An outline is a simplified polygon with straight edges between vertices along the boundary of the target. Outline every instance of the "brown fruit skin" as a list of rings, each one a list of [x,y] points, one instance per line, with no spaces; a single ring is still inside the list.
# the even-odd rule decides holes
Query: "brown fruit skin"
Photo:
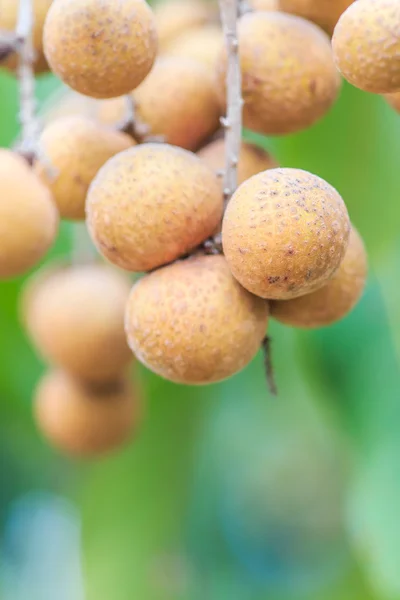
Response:
[[[99,387],[92,387],[75,379],[62,370],[54,370],[47,373],[41,380],[36,391],[34,403],[34,417],[40,431],[51,444],[67,455],[78,458],[88,458],[102,455],[122,445],[130,438],[138,420],[138,402],[132,384],[126,379],[119,380],[103,389]]]
[[[83,94],[96,98],[110,98],[129,93],[142,82],[151,69],[157,52],[157,37],[154,16],[150,8],[144,0],[126,0],[122,2],[105,2],[101,0],[54,0],[46,18],[43,39],[45,54],[52,70],[70,87]]]
[[[246,142],[242,142],[240,152],[238,166],[238,185],[239,185],[254,175],[262,171],[272,168],[276,168],[278,164],[274,157],[261,148],[255,145]],[[225,143],[223,138],[212,141],[196,153],[208,166],[218,173],[224,170],[225,164]]]
[[[198,61],[211,69],[215,69],[219,54],[224,42],[221,27],[211,24],[184,32],[170,43],[165,53],[170,56],[179,56]]]
[[[35,170],[44,183],[50,188],[62,218],[82,221],[85,217],[85,203],[88,187],[102,165],[114,155],[134,145],[134,140],[128,135],[97,124],[92,119],[81,116],[59,118],[44,129],[40,138],[40,143],[45,155],[56,172],[55,176],[49,175],[48,167],[38,160],[35,165]]]
[[[143,144],[119,154],[106,163],[99,172],[90,187],[86,203],[88,227],[94,242],[100,251],[108,260],[126,270],[139,272],[151,270],[178,258],[197,246],[213,233],[222,216],[223,204],[221,186],[215,173],[195,155],[180,148],[163,144]]]
[[[132,285],[127,277],[108,266],[92,264],[70,267],[50,272],[47,277],[41,273],[29,282],[23,295],[23,309],[25,325],[31,339],[43,357],[48,361],[67,370],[77,377],[92,383],[106,383],[120,377],[131,362],[132,357],[126,342],[123,325],[125,305]]]
[[[279,9],[284,12],[291,13],[309,20],[315,23],[331,35],[337,22],[341,15],[350,5],[355,0],[279,0]]]
[[[367,274],[367,256],[363,242],[358,232],[352,228],[347,249],[343,260],[331,279],[320,289],[310,294],[292,300],[271,302],[271,315],[277,320],[287,325],[302,328],[316,328],[331,325],[344,317],[354,308],[361,296],[365,285]]]
[[[242,89],[244,102],[243,113],[244,126],[256,132],[268,135],[283,135],[306,129],[325,115],[336,100],[341,86],[341,79],[334,65],[329,38],[319,27],[301,18],[275,11],[263,12],[256,12],[244,14],[238,23],[238,29],[240,60],[242,72]],[[217,68],[217,90],[221,104],[225,108],[226,86],[226,49],[221,54]]]
[[[161,51],[165,51],[176,38],[184,32],[200,26],[206,23],[212,19],[214,15],[213,9],[201,0],[170,0],[167,2],[163,2],[155,6],[154,12],[159,41],[159,46]]]
[[[229,203],[223,220],[222,239],[225,256],[233,274],[246,289],[263,298],[281,300],[298,297],[318,289],[331,277],[342,261],[347,247],[350,230],[350,222],[345,204],[336,190],[322,179],[310,173],[297,169],[282,168],[269,170],[254,176],[245,182],[237,189]]]
[[[57,208],[49,191],[42,183],[23,158],[10,150],[0,149],[0,279],[6,279],[24,274],[40,261],[55,241],[58,231],[59,218]]]
[[[387,94],[384,95],[384,97],[389,104],[396,112],[400,113],[400,92],[397,93]]]
[[[353,85],[365,91],[376,93],[388,93],[400,91],[400,13],[398,0],[357,0],[342,14],[336,26],[332,40],[333,51],[336,64],[344,77]]]
[[[48,65],[43,52],[43,29],[46,16],[50,6],[53,0],[33,0],[34,23],[33,26],[33,45],[35,52],[34,67],[35,73],[41,73],[49,70]],[[0,0],[0,29],[9,32],[14,32],[16,27],[18,16],[19,6],[19,2],[15,0]],[[18,62],[17,53],[10,55],[6,60],[0,62],[0,66],[5,67],[13,71],[16,70]]]
[[[144,277],[133,287],[127,306],[125,324],[129,345],[140,361],[157,374],[174,382],[189,384],[205,384],[223,380],[243,369],[257,353],[266,331],[268,316],[268,304],[244,290],[233,278],[223,256],[197,256],[167,266]]]

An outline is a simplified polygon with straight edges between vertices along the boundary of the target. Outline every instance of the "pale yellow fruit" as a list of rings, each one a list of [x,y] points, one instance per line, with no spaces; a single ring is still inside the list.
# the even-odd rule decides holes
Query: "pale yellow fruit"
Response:
[[[172,381],[189,384],[204,384],[219,381],[231,376],[246,366],[256,354],[266,331],[268,316],[268,304],[249,293],[235,281],[224,258],[220,256],[198,256],[172,264],[147,275],[134,286],[127,305],[125,324],[129,345],[140,361],[156,373]]]
[[[316,175],[297,169],[282,168],[269,170],[254,176],[245,182],[237,189],[229,203],[223,220],[222,239],[225,256],[233,274],[244,287],[253,293],[264,298],[280,300],[294,298],[309,293],[322,286],[334,273],[341,263],[347,247],[350,230],[350,223],[346,207],[341,197],[333,187]]]
[[[42,274],[28,283],[23,300],[24,318],[29,335],[40,353],[50,362],[67,370],[81,379],[92,382],[101,383],[112,381],[120,376],[127,368],[132,358],[124,334],[123,319],[124,311],[131,285],[128,277],[107,266],[94,264],[68,267],[50,272],[47,277]]]
[[[329,110],[338,96],[342,80],[335,67],[329,38],[320,28],[302,18],[279,12],[255,12],[244,15],[239,21],[238,28],[240,61],[242,72],[242,89],[244,102],[243,113],[244,126],[259,133],[270,135],[276,135],[292,133],[309,127],[324,116]],[[217,89],[222,107],[226,105],[226,70],[227,66],[226,49],[223,49],[217,69]]]
[[[400,91],[400,5],[398,0],[357,0],[344,12],[339,20],[334,32],[332,43],[335,61],[343,76],[353,85],[365,91],[376,93],[390,93]]]
[[[180,56],[199,61],[208,67],[214,69],[222,46],[224,42],[222,29],[217,25],[211,24],[187,31],[177,37],[168,47],[166,54],[173,56]]]
[[[57,208],[49,191],[23,158],[10,150],[0,149],[0,278],[5,279],[23,274],[28,271],[42,259],[57,237],[59,218]]]
[[[66,219],[81,220],[85,219],[85,202],[88,188],[101,166],[114,155],[134,145],[133,139],[128,135],[97,124],[91,118],[80,116],[72,116],[58,119],[49,124],[43,131],[39,141],[44,154],[54,169],[54,174],[49,172],[48,165],[37,160],[34,168],[42,180],[50,188],[60,213],[61,217]]]
[[[65,117],[80,116],[96,120],[96,111],[100,101],[83,95],[65,86],[63,86],[48,97],[43,105],[39,114],[41,123],[45,126],[54,121]]]
[[[93,387],[75,379],[65,372],[56,370],[48,372],[41,380],[36,391],[34,405],[34,414],[36,423],[40,431],[50,443],[67,455],[85,458],[93,457],[107,453],[124,444],[131,436],[137,424],[139,413],[137,394],[130,382],[125,379],[119,380],[105,387]]]
[[[343,260],[331,279],[320,289],[310,294],[292,300],[271,302],[271,315],[282,323],[296,327],[305,328],[316,328],[330,325],[343,318],[354,308],[361,296],[365,285],[367,274],[367,256],[363,242],[358,232],[352,228],[347,249]]]
[[[87,215],[88,225],[94,242],[102,254],[113,263],[129,271],[148,271],[174,260],[196,247],[213,233],[222,216],[223,204],[220,184],[214,172],[195,155],[180,148],[163,144],[143,144],[115,156],[102,167],[89,189],[87,201]]]
[[[161,2],[155,6],[154,12],[159,41],[160,49],[164,51],[182,33],[196,27],[203,25],[213,17],[214,12],[211,6],[201,0],[169,0],[166,2]]]
[[[145,0],[130,0],[106,2],[102,0],[54,0],[50,9],[45,23],[43,43],[46,56],[52,70],[70,87],[83,94],[96,98],[108,98],[115,97],[128,93],[140,84],[149,72],[153,64],[157,51],[157,37],[153,13]]]

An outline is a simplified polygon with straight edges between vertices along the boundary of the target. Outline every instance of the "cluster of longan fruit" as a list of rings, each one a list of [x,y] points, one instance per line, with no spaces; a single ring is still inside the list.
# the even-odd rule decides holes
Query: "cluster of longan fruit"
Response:
[[[126,373],[133,354],[152,371],[172,381],[185,384],[208,384],[233,376],[251,361],[265,338],[269,316],[288,325],[303,328],[328,326],[348,314],[362,295],[367,273],[366,250],[339,193],[319,176],[294,168],[280,168],[275,159],[262,149],[242,140],[237,162],[238,185],[224,210],[223,174],[227,152],[220,123],[227,109],[227,52],[214,3],[197,0],[171,0],[152,8],[143,0],[44,0],[35,2],[37,70],[49,67],[70,89],[53,110],[38,141],[39,152],[31,167],[16,151],[0,151],[0,277],[6,278],[25,273],[43,257],[57,235],[58,218],[85,222],[95,246],[107,263],[67,265],[41,272],[28,283],[22,306],[27,329],[38,350],[54,367],[38,386],[35,408],[38,425],[50,440],[67,452],[84,455],[102,453],[125,440],[137,421],[138,400]],[[340,92],[341,75],[364,90],[382,94],[400,94],[400,4],[395,0],[249,0],[250,10],[238,19],[239,60],[242,76],[243,126],[256,133],[270,135],[289,134],[311,126],[328,112]],[[0,4],[0,26],[12,28],[15,22],[14,2]],[[128,273],[142,274],[132,287]]]

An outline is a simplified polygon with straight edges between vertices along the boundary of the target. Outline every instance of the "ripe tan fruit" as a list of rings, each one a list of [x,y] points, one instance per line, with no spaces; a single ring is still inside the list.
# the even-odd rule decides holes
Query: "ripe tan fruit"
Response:
[[[268,169],[277,167],[278,163],[271,155],[261,148],[255,145],[246,142],[242,142],[239,158],[238,167],[238,186],[252,176],[260,172]],[[225,166],[225,143],[223,138],[212,141],[202,148],[197,154],[205,163],[218,173],[222,172]]]
[[[243,118],[245,126],[254,131],[269,135],[277,135],[291,133],[309,127],[327,113],[337,97],[342,82],[335,67],[329,37],[315,25],[299,17],[278,12],[255,12],[244,15],[239,21],[238,28],[240,60],[242,71],[242,86],[244,102]],[[226,49],[221,54],[218,66],[217,88],[221,104],[225,107],[226,87]]]
[[[270,10],[280,10],[280,0],[250,0],[249,4],[252,9],[255,10],[269,11]]]
[[[303,328],[314,328],[330,325],[346,316],[353,308],[360,298],[365,285],[367,274],[367,257],[363,242],[358,232],[352,228],[347,249],[343,260],[338,269],[330,280],[320,289],[310,294],[292,300],[271,302],[271,315],[276,319],[287,325]]]
[[[40,137],[40,143],[46,157],[54,168],[56,172],[55,176],[49,175],[48,169],[41,161],[36,162],[35,169],[42,180],[50,189],[53,195],[61,216],[66,219],[83,220],[85,216],[85,203],[88,187],[102,165],[114,155],[134,145],[133,139],[128,135],[97,124],[91,118],[80,116],[72,116],[58,119],[47,126]]]
[[[39,351],[48,361],[69,371],[77,377],[90,382],[101,383],[112,381],[120,376],[127,368],[132,358],[125,339],[123,325],[124,311],[131,285],[129,279],[124,275],[107,266],[94,264],[69,267],[50,272],[47,277],[42,274],[28,284],[23,299],[23,310],[27,330],[33,342]]]
[[[42,183],[23,158],[9,150],[0,149],[0,279],[6,279],[25,273],[41,260],[56,239],[58,228],[59,218],[56,206],[48,189]]]
[[[48,14],[45,25],[43,42],[46,56],[52,70],[68,85],[80,93],[96,98],[108,98],[115,97],[128,93],[140,84],[152,67],[157,51],[157,37],[154,16],[150,8],[144,0],[126,0],[122,2],[105,2],[101,0],[54,0]]]
[[[384,97],[389,104],[396,112],[400,113],[400,92],[397,93],[387,94],[384,95]]]
[[[225,256],[233,274],[244,287],[253,293],[264,298],[280,300],[298,297],[318,289],[331,277],[342,261],[347,247],[350,230],[349,217],[343,200],[335,189],[316,175],[297,169],[282,168],[269,170],[254,176],[239,187],[228,204],[222,227],[222,239]]]
[[[233,278],[223,256],[197,256],[169,265],[142,278],[133,288],[127,306],[125,324],[129,345],[140,361],[153,371],[169,380],[189,384],[204,384],[223,380],[238,372],[250,362],[259,348],[266,331],[268,316],[268,304],[244,290]]]
[[[213,9],[201,0],[170,0],[167,2],[163,2],[155,6],[154,12],[159,41],[160,49],[163,51],[169,47],[179,35],[193,28],[199,27],[212,19],[214,13]]]
[[[92,457],[106,453],[125,443],[132,434],[138,419],[138,402],[132,384],[124,379],[117,381],[104,388],[91,386],[75,379],[65,372],[58,370],[48,372],[41,380],[36,391],[34,406],[35,419],[39,429],[49,442],[66,454],[76,457]]]
[[[223,43],[223,34],[221,28],[216,25],[211,24],[187,31],[177,37],[168,47],[166,53],[171,56],[180,56],[199,61],[208,67],[214,69]]]
[[[89,230],[96,245],[106,258],[124,269],[137,272],[151,270],[176,259],[197,246],[213,233],[222,216],[223,203],[220,184],[214,172],[195,155],[180,148],[163,144],[143,144],[119,154],[106,163],[94,180],[89,190],[86,207]]]
[[[40,73],[48,70],[48,65],[43,52],[43,29],[46,15],[53,0],[33,0],[33,11],[34,15],[33,34],[33,46],[35,51],[34,66],[36,73]],[[16,27],[18,16],[19,6],[19,2],[15,0],[0,0],[0,29],[5,31],[14,32]],[[14,71],[17,66],[17,55],[13,54],[0,64]]]
[[[335,26],[341,15],[354,0],[279,0],[279,7],[282,11],[294,14],[314,22],[330,34],[332,34]]]
[[[343,13],[336,26],[332,40],[334,56],[337,65],[344,77],[353,85],[363,90],[374,93],[388,93],[400,91],[400,9],[398,0],[357,0]]]

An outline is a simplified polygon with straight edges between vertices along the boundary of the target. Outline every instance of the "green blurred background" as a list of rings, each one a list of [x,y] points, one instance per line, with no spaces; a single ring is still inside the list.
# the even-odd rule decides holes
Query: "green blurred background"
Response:
[[[364,94],[345,85],[340,100],[326,119],[305,133],[276,140],[255,139],[275,152],[282,165],[307,169],[327,179],[343,194],[353,221],[365,239],[370,259],[369,284],[361,302],[350,316],[337,325],[315,332],[299,332],[271,323],[279,397],[271,397],[265,384],[261,355],[242,373],[222,384],[201,388],[178,387],[137,368],[146,395],[146,419],[132,444],[123,451],[94,464],[67,461],[47,446],[35,429],[31,414],[32,392],[44,367],[30,347],[18,321],[18,297],[22,281],[0,284],[0,598],[7,600],[264,600],[337,600],[394,600],[400,597],[400,196],[400,119],[381,98]],[[17,86],[11,75],[0,74],[0,144],[9,145],[17,134]],[[71,227],[65,224],[50,258],[69,254],[71,242]],[[56,86],[52,78],[42,78],[37,91],[42,102]]]

